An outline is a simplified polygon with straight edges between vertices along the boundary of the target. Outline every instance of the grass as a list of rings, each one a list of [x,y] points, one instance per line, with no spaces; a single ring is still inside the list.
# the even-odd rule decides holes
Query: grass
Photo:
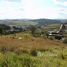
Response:
[[[63,43],[59,41],[56,41],[41,37],[36,37],[38,38],[32,37],[32,35],[26,32],[27,33],[19,33],[15,35],[17,36],[11,35],[1,36],[0,39],[0,67],[67,67],[67,46]],[[18,38],[21,37],[21,39]]]
[[[41,52],[41,57],[40,55],[34,56],[31,55],[31,52],[30,54],[28,53],[21,53],[21,55],[19,55],[13,52],[8,52],[4,53],[0,52],[0,67],[67,67],[67,48],[64,48],[62,53],[62,49],[58,48],[54,49],[56,48],[52,49],[53,48],[43,51],[37,50],[37,54],[39,52]],[[63,53],[64,58],[63,60],[62,55]]]
[[[0,66],[1,65],[0,67],[3,67],[1,66],[6,67],[42,67],[40,66],[42,62],[38,59],[30,56],[28,55],[20,55],[20,56],[15,54],[15,53],[8,52],[7,54],[0,54],[1,57],[2,55],[0,62],[1,62]],[[4,57],[4,55],[5,55],[5,56]]]

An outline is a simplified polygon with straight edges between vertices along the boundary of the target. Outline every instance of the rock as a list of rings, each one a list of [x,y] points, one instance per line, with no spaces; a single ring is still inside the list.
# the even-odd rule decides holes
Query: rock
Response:
[[[23,38],[21,37],[17,38],[20,40]]]

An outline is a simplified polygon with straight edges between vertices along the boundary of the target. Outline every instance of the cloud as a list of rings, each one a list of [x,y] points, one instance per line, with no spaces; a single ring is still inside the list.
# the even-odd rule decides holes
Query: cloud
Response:
[[[45,5],[42,6],[42,4],[43,2],[41,2],[41,4],[40,3],[36,3],[36,1],[34,0],[34,1],[33,0],[23,0],[22,3],[23,4],[23,9],[25,10],[23,12],[24,12],[26,18],[50,18],[50,19],[58,18],[59,16],[60,11],[59,8],[56,7],[56,8],[55,7],[51,7],[51,6],[46,5],[46,2],[44,1]],[[41,0],[40,0],[41,1]],[[43,1],[43,0],[42,0]],[[38,5],[39,4],[39,5]],[[40,6],[41,5],[41,6]],[[39,6],[40,6],[40,7]]]
[[[2,18],[9,18],[10,19],[10,18],[33,18],[33,19],[36,19],[36,18],[50,18],[50,19],[60,18],[62,14],[64,18],[65,17],[66,18],[65,14],[67,14],[66,9],[62,8],[62,7],[58,7],[58,6],[57,7],[55,5],[51,6],[52,4],[50,4],[49,5],[47,4],[46,0],[2,0],[2,2],[0,3],[0,18],[2,19]],[[55,3],[56,5],[59,4],[60,1],[57,0],[53,0],[54,3],[56,1],[56,3]],[[64,14],[64,15],[63,15]]]
[[[67,6],[67,2],[64,2],[63,5],[66,6]]]
[[[53,0],[54,3],[58,5],[65,6],[67,6],[67,1],[57,0]]]
[[[2,1],[14,2],[21,2],[21,0],[4,0]]]
[[[53,2],[57,7],[59,10],[58,9],[59,13],[59,17],[61,18],[63,18],[67,19],[67,0],[53,0]]]
[[[2,1],[0,4],[0,19],[9,19],[13,18],[11,19],[22,18],[24,16],[23,12],[23,8],[20,4],[22,3],[14,2]]]
[[[63,8],[64,9],[61,9],[60,13],[65,14],[67,15],[67,10]]]

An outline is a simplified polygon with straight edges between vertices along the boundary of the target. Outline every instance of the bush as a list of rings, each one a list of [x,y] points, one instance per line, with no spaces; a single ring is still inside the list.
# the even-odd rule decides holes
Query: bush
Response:
[[[63,38],[60,36],[54,36],[56,37],[54,38],[59,40]]]
[[[37,56],[37,50],[32,50],[31,53],[32,56]]]
[[[38,28],[34,31],[33,36],[38,37],[40,37],[42,34],[42,30]]]

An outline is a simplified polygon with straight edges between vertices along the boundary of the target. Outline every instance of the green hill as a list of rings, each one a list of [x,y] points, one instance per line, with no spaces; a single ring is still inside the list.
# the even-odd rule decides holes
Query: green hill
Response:
[[[48,19],[8,19],[10,20],[7,19],[5,20],[0,20],[0,24],[15,25],[43,25],[54,24],[67,23],[67,20],[60,20]]]

